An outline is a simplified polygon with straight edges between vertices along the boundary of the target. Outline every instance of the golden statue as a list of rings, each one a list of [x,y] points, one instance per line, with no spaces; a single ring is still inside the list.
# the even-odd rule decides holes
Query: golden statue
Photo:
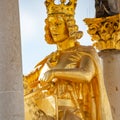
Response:
[[[111,111],[106,92],[103,79],[100,62],[96,52],[94,48],[90,46],[81,46],[77,40],[82,37],[83,33],[80,31],[78,31],[78,27],[75,22],[74,16],[74,12],[76,5],[76,0],[71,0],[65,5],[65,0],[61,0],[61,4],[57,5],[54,2],[54,0],[46,0],[45,4],[47,9],[48,16],[46,20],[45,32],[46,32],[45,36],[46,40],[49,44],[57,44],[57,50],[49,55],[43,60],[38,63],[35,68],[31,73],[24,77],[24,90],[25,108],[25,112],[26,120],[112,120]]]

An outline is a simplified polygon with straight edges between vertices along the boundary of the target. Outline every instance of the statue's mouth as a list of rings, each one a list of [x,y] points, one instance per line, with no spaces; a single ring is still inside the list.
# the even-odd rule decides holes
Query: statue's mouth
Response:
[[[55,37],[59,35],[60,34],[53,34],[54,37],[55,35]]]

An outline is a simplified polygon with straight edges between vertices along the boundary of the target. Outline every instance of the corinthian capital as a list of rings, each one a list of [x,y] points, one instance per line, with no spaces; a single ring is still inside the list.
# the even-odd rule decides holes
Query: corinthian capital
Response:
[[[119,17],[120,19],[120,14],[116,15],[102,18],[88,18],[84,19],[84,22],[88,25],[88,29],[87,31],[88,33],[91,37],[93,42],[93,46],[95,46],[98,50],[111,49],[120,49],[120,21]]]

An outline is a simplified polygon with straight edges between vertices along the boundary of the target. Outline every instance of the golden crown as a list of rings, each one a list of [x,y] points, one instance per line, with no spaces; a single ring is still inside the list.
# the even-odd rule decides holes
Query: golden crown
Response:
[[[48,15],[55,14],[63,14],[70,15],[74,15],[75,11],[74,13],[76,6],[77,0],[69,0],[68,4],[67,2],[66,4],[66,0],[60,0],[61,3],[59,4],[55,4],[55,1],[54,3],[55,0],[46,0],[45,3],[47,10]]]

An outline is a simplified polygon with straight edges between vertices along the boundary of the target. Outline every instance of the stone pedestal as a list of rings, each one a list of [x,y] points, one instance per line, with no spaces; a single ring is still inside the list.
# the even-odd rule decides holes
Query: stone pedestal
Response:
[[[21,50],[20,36],[19,21],[18,1],[19,0],[0,0],[0,120],[24,120],[24,113],[23,94],[23,88],[22,77]]]
[[[120,50],[104,50],[100,52],[99,53],[100,57],[102,58],[103,66],[104,77],[106,89],[107,89],[107,92],[109,99],[112,111],[113,116],[113,120],[119,120],[120,118]]]

